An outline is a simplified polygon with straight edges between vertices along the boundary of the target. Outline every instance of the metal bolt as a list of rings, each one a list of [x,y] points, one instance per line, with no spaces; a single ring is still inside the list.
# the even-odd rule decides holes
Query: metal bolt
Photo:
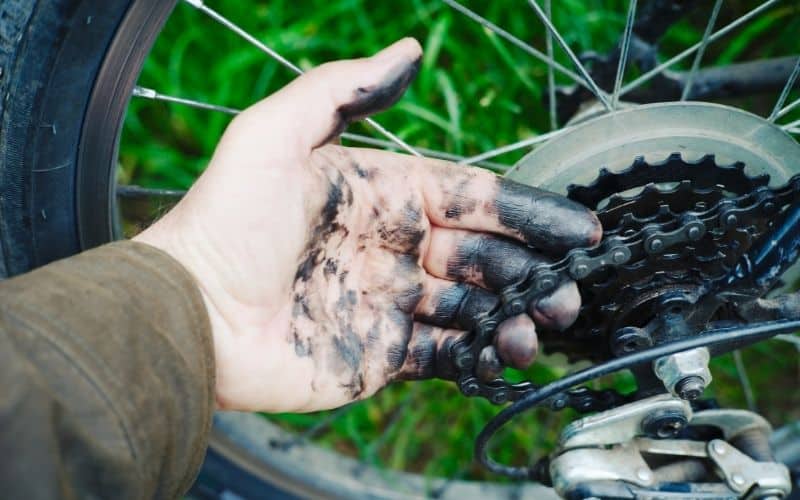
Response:
[[[705,389],[705,382],[700,376],[690,376],[679,381],[675,388],[675,391],[681,399],[691,401],[700,397],[703,393]]]
[[[637,478],[641,480],[642,481],[646,482],[650,481],[651,477],[651,475],[650,471],[644,468],[639,468],[636,472]]]
[[[711,448],[713,452],[719,455],[723,455],[726,453],[726,449],[724,445],[719,441],[713,441],[711,445]]]
[[[559,396],[552,401],[551,406],[554,410],[559,410],[564,409],[567,403],[566,398],[563,396]]]
[[[612,253],[612,261],[615,263],[620,264],[624,263],[627,259],[627,257],[626,253],[621,250],[617,250]]]
[[[696,240],[700,238],[702,236],[702,232],[700,228],[696,226],[694,226],[689,229],[687,233],[688,237],[692,240]]]
[[[736,484],[737,485],[741,486],[745,484],[745,480],[743,476],[739,474],[733,474],[731,478],[732,482]]]
[[[664,245],[664,241],[658,238],[653,238],[649,243],[648,247],[651,252],[658,252],[663,249]]]
[[[725,224],[727,227],[731,227],[735,226],[738,222],[738,217],[734,214],[728,214],[725,218]]]
[[[769,201],[764,204],[763,208],[766,213],[771,213],[775,210],[776,206],[774,202],[770,201]]]

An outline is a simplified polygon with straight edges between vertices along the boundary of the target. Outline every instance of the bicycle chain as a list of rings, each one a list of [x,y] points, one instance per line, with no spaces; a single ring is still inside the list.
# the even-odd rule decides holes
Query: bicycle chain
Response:
[[[501,291],[498,306],[476,318],[476,327],[452,345],[449,354],[456,368],[458,387],[468,397],[483,397],[496,404],[517,400],[537,388],[531,381],[511,383],[502,378],[483,382],[474,372],[481,349],[492,344],[496,329],[505,319],[524,313],[527,304],[547,295],[567,279],[598,286],[598,276],[610,269],[617,270],[624,279],[637,265],[639,274],[647,272],[648,263],[657,258],[662,266],[671,259],[675,261],[673,273],[692,274],[692,279],[710,282],[720,278],[769,226],[776,215],[788,205],[800,201],[800,173],[779,188],[768,188],[769,176],[748,177],[741,163],[719,167],[711,154],[695,162],[686,162],[676,152],[663,162],[651,164],[638,157],[630,167],[616,174],[602,168],[596,180],[588,186],[569,186],[569,197],[595,210],[605,227],[603,239],[597,247],[573,249],[563,259],[551,264],[541,264],[531,268],[525,278]],[[612,390],[597,391],[582,387],[555,396],[548,401],[551,409],[572,408],[581,412],[605,410],[625,403],[626,398]],[[661,270],[639,284],[623,283],[641,291],[641,287],[667,277],[667,271]],[[682,244],[693,244],[707,253],[691,251],[672,255],[666,252]],[[641,186],[646,186],[638,195],[626,197],[619,193]],[[637,208],[657,206],[653,213],[636,213]],[[687,259],[703,264],[687,270],[684,264]],[[677,183],[673,188],[664,190],[655,186],[660,183]],[[573,346],[587,339],[572,335]],[[715,270],[703,276],[703,265]],[[609,200],[601,210],[596,209],[603,200]]]

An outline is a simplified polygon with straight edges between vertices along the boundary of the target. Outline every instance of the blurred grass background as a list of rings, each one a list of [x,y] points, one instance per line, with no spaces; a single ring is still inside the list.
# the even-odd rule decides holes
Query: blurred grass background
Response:
[[[549,118],[542,98],[547,91],[545,66],[436,0],[406,0],[395,2],[372,0],[208,0],[208,4],[306,70],[328,60],[366,56],[404,36],[415,36],[425,49],[420,75],[396,107],[377,116],[379,122],[413,145],[467,156],[549,131]],[[485,474],[472,463],[473,439],[497,409],[483,400],[468,400],[460,396],[452,383],[433,381],[389,387],[372,400],[351,405],[343,410],[306,415],[283,415],[270,417],[318,442],[373,464],[443,476],[481,478]],[[146,62],[139,84],[164,93],[242,109],[291,81],[292,74],[227,30],[180,2]],[[120,154],[120,181],[152,187],[187,188],[202,171],[230,118],[223,114],[135,99],[129,108]],[[800,9],[795,2],[785,2],[708,49],[705,66],[799,52]],[[760,410],[766,409],[773,420],[798,419],[800,368],[794,347],[774,341],[744,351]],[[619,0],[556,0],[553,20],[575,52],[606,52],[614,47],[624,25],[627,2]],[[532,452],[547,451],[570,415],[535,412],[526,416],[497,442],[495,454],[499,460],[522,462]],[[471,8],[543,51],[545,32],[524,0],[464,2]],[[712,2],[673,27],[662,42],[661,53],[665,58],[700,40]],[[736,366],[730,355],[715,359],[713,392],[726,404],[741,407],[747,404],[738,383]],[[559,355],[536,365],[527,375],[542,383],[571,369]],[[761,2],[728,0],[716,26],[722,26]],[[735,104],[766,115],[776,95],[740,100]],[[629,375],[622,374],[609,382],[625,389],[634,387]],[[510,166],[526,152],[520,151],[496,158]],[[556,47],[556,59],[569,68],[567,57]],[[356,123],[351,132],[372,133]],[[559,84],[570,83],[557,76]]]

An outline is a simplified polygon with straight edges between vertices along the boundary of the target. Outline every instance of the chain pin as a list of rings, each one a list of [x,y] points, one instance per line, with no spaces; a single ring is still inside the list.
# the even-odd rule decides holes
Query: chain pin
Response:
[[[655,238],[650,241],[648,245],[648,249],[652,252],[660,252],[664,247],[664,241],[658,238]]]
[[[621,264],[625,262],[627,260],[627,256],[626,253],[621,250],[616,250],[612,255],[612,261],[617,264]]]
[[[589,273],[589,267],[585,264],[577,264],[572,270],[572,277],[575,279],[581,279],[586,277]]]
[[[538,287],[539,291],[546,291],[553,288],[555,285],[555,280],[551,277],[545,277],[541,279],[540,279],[538,283]]]
[[[506,313],[510,316],[515,316],[521,314],[524,310],[524,304],[522,300],[519,299],[515,299],[510,302],[504,306]]]
[[[687,232],[687,235],[690,239],[695,241],[699,239],[702,235],[702,232],[700,228],[696,226],[692,226]]]
[[[470,381],[462,385],[462,392],[467,396],[474,396],[478,394],[479,388],[478,384],[474,381]]]
[[[508,394],[507,392],[503,390],[499,390],[492,395],[491,398],[492,403],[497,404],[501,404],[505,403],[508,399]]]

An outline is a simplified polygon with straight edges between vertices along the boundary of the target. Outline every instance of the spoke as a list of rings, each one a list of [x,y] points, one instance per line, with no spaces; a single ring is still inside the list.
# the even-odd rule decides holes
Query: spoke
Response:
[[[690,71],[685,82],[680,100],[683,101],[687,100],[695,77],[706,49],[709,43],[710,38],[723,2],[723,0],[717,0],[713,8],[702,39],[701,44],[696,54]]]
[[[775,335],[776,339],[790,343],[794,344],[800,351],[800,337],[794,335],[786,334]]]
[[[548,140],[572,129],[572,127],[569,127],[526,139],[504,146],[490,150],[475,156],[469,157],[458,162],[461,164],[474,164],[500,155],[506,153],[532,146]]]
[[[551,130],[555,130],[558,129],[556,100],[555,75],[553,67],[548,64],[548,72],[547,76],[548,80],[548,87],[549,109]],[[547,57],[554,61],[553,40],[552,35],[548,30],[546,38],[546,45]],[[545,8],[548,18],[552,20],[552,0],[545,0]]]
[[[799,56],[797,62],[784,87],[767,121],[773,122],[777,119],[783,107],[788,96],[795,84],[797,79],[800,74],[800,58]]]
[[[612,109],[616,109],[618,105],[620,90],[624,76],[626,66],[629,52],[631,37],[635,19],[637,4],[637,0],[630,0],[628,12],[620,53],[611,103]]]
[[[746,368],[739,350],[735,350],[733,353],[733,358],[735,363],[737,374],[746,402],[747,406],[750,411],[757,411],[755,395],[754,394]]]
[[[183,190],[178,190],[154,188],[149,188],[133,185],[117,185],[116,190],[116,195],[123,198],[132,199],[166,198],[179,199],[183,197],[187,192]]]
[[[776,120],[781,118],[793,110],[800,106],[800,98],[799,98],[783,108],[784,109],[780,110],[775,119],[777,119]]]
[[[588,88],[587,84],[581,76],[568,69],[543,53],[478,14],[464,6],[454,0],[442,0],[445,4],[486,28],[502,38],[509,42],[563,74],[569,77],[577,83]]]
[[[180,104],[195,108],[219,112],[232,115],[240,114],[240,110],[223,106],[178,97],[169,95],[161,94],[153,89],[137,86],[133,90],[132,95],[135,97]]]
[[[208,16],[233,32],[298,75],[304,74],[302,69],[248,33],[240,27],[216,11],[210,8],[204,4],[203,0],[183,0],[188,4],[199,10]],[[365,118],[364,121],[381,134],[409,153],[416,156],[423,156],[397,136],[387,130],[372,118]]]
[[[695,53],[703,45],[701,41],[642,75],[622,88],[620,94],[623,95],[639,87],[651,79],[670,67]],[[734,29],[747,22],[782,0],[768,0],[709,36],[707,43],[711,43],[722,37]]]
[[[794,129],[798,127],[800,127],[800,119],[791,122],[787,124],[781,125],[781,128],[785,130],[789,130]]]
[[[344,133],[340,136],[345,139],[363,144],[380,147],[388,149],[397,147],[393,142],[374,138],[358,134],[348,133]],[[455,162],[463,163],[468,158],[461,156],[441,151],[418,147],[414,148],[427,157],[435,158]],[[510,165],[500,163],[485,161],[480,161],[469,163],[500,172],[504,172],[510,169]]]
[[[598,86],[579,59],[574,53],[548,17],[535,0],[529,0],[529,3],[537,15],[562,48],[567,54],[584,79],[589,88],[608,111],[612,110],[611,105],[602,90]]]
[[[232,115],[240,114],[241,110],[194,100],[160,93],[153,89],[138,86],[134,88],[133,95],[140,98],[179,104],[199,109],[214,111]],[[356,142],[388,149],[395,149],[399,146],[391,141],[345,132],[339,137]],[[418,151],[428,157],[457,162],[466,159],[462,156],[426,148],[414,148]],[[501,172],[508,170],[511,166],[493,162],[479,162],[475,165]]]

